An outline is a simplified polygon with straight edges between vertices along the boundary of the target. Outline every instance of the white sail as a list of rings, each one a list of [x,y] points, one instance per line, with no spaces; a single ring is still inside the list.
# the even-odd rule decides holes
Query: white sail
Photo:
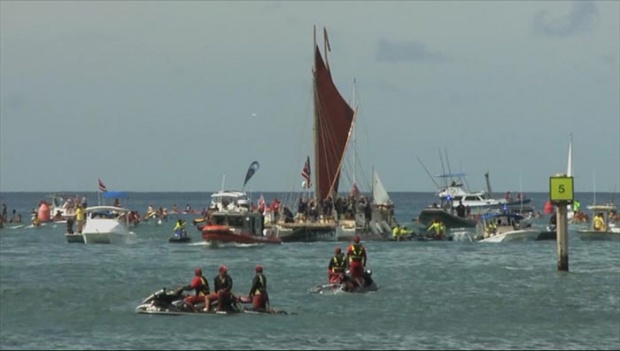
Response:
[[[567,171],[566,176],[568,177],[572,177],[573,173],[572,158],[572,132],[569,144],[568,155]],[[573,206],[574,205],[571,204],[567,205],[567,218],[568,220],[572,220],[574,216]]]
[[[376,171],[373,168],[373,199],[375,204],[386,204],[391,203],[389,196],[378,175]]]
[[[572,133],[569,145],[568,153],[568,157],[567,174],[565,174],[569,177],[572,177],[573,173],[572,158]]]

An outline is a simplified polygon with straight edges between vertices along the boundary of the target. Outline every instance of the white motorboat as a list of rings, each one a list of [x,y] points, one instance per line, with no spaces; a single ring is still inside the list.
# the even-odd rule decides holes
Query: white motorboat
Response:
[[[64,222],[70,217],[74,216],[76,203],[75,205],[70,197],[65,198],[64,194],[53,194],[49,196],[51,200],[49,204],[50,219],[56,222]]]
[[[611,204],[607,204],[605,205],[591,205],[587,207],[593,212],[593,216],[589,226],[587,229],[579,229],[577,231],[581,239],[586,241],[595,240],[620,240],[620,227],[614,225],[611,219],[617,210],[615,205]],[[596,228],[595,216],[602,216],[603,228]]]
[[[480,221],[477,226],[476,239],[480,242],[496,242],[519,241],[536,241],[543,230],[532,227],[521,215],[512,213],[489,213],[481,216]]]
[[[129,209],[112,206],[96,206],[86,208],[85,213],[86,220],[81,234],[85,244],[97,244],[102,243],[107,244],[126,243],[135,239],[135,234],[129,230],[129,215],[131,211]]]
[[[480,213],[482,209],[501,209],[508,210],[512,208],[518,208],[531,202],[531,198],[518,198],[514,200],[505,198],[494,198],[490,196],[491,192],[489,177],[488,171],[485,175],[488,191],[480,191],[474,192],[468,191],[463,188],[465,173],[455,173],[441,174],[436,177],[452,179],[448,185],[447,181],[445,187],[439,190],[437,194],[441,202],[441,207],[446,209],[455,208],[461,203],[466,207],[469,207],[473,213],[475,212]]]

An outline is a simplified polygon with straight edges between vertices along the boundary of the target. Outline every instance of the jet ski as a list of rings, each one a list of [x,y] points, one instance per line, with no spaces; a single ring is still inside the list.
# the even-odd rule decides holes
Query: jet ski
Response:
[[[361,287],[350,275],[348,269],[340,282],[318,285],[309,290],[314,293],[326,294],[349,293],[364,293],[378,290],[378,286],[372,278],[372,272],[370,269],[366,269],[362,276],[362,283]]]
[[[146,297],[139,306],[135,308],[136,313],[143,314],[180,315],[194,314],[213,315],[225,315],[241,313],[254,314],[289,314],[281,310],[270,309],[263,311],[255,311],[250,307],[243,306],[246,304],[252,304],[252,298],[248,296],[233,297],[230,302],[226,305],[222,311],[216,311],[217,300],[213,302],[212,307],[210,311],[204,311],[205,302],[192,305],[184,301],[185,296],[182,289],[175,290],[163,288]]]
[[[170,236],[168,240],[171,243],[186,243],[191,241],[191,237],[188,236],[186,231],[184,230],[178,230]]]

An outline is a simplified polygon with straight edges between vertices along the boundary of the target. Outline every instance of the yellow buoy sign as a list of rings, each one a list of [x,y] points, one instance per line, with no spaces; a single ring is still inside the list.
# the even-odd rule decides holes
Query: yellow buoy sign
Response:
[[[550,177],[550,201],[554,203],[565,202],[572,203],[574,196],[573,181],[573,177],[559,176]]]

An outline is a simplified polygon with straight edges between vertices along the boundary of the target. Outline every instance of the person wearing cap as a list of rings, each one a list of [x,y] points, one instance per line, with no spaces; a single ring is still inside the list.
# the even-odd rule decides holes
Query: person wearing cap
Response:
[[[267,290],[267,280],[263,273],[263,267],[258,264],[255,268],[256,275],[253,279],[252,284],[249,295],[253,301],[253,311],[267,311],[267,304],[269,300]]]
[[[350,272],[351,277],[360,287],[364,286],[362,281],[363,277],[364,267],[366,266],[367,258],[366,250],[364,246],[360,243],[360,239],[359,235],[354,235],[354,243],[349,246],[347,252],[347,261]]]
[[[328,266],[328,277],[330,283],[337,283],[341,282],[345,273],[346,265],[346,258],[342,252],[340,247],[336,247],[334,256],[330,260]]]
[[[232,278],[228,275],[226,266],[222,265],[219,269],[219,273],[214,279],[214,293],[210,294],[205,297],[205,311],[211,311],[211,301],[217,300],[218,302],[217,311],[224,311],[224,305],[229,303],[232,299],[232,295],[231,291],[233,284]]]
[[[189,285],[180,288],[180,291],[195,290],[195,295],[189,295],[183,300],[187,303],[193,306],[197,303],[203,302],[206,296],[208,296],[210,292],[208,281],[202,274],[201,268],[195,268],[195,273],[194,277],[192,281]]]

